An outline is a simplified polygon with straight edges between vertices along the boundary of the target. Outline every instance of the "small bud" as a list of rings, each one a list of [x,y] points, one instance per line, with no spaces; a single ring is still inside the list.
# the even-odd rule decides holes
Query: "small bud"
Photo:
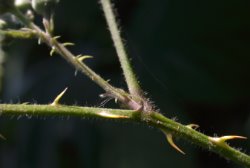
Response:
[[[32,8],[39,14],[43,15],[43,16],[47,15],[51,15],[51,11],[52,13],[56,5],[59,1],[60,0],[32,0]]]
[[[11,11],[14,7],[14,0],[0,0],[0,14],[7,13],[5,12],[10,12],[10,9]]]

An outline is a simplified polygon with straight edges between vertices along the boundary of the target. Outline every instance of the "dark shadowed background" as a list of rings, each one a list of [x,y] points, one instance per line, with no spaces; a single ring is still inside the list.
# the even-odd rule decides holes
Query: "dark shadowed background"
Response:
[[[194,0],[116,0],[115,3],[124,39],[139,79],[142,86],[163,114],[184,124],[195,123],[200,125],[200,131],[209,135],[222,135],[235,134],[250,137],[250,1],[246,0],[212,0],[208,1]],[[240,167],[215,155],[181,140],[175,141],[188,155],[182,155],[169,146],[161,132],[149,127],[130,123],[110,122],[106,120],[93,120],[77,118],[50,118],[28,117],[1,117],[0,122],[0,133],[7,137],[7,141],[0,141],[0,168],[156,168],[160,167],[177,168],[209,168],[213,167],[230,168]],[[51,102],[56,95],[66,87],[70,87],[62,100],[63,104],[73,105],[114,107],[114,103],[101,104],[103,100],[97,96],[104,92],[81,73],[75,74],[74,69],[59,56],[50,57],[48,48],[44,45],[38,45],[36,40],[19,40],[4,46],[6,54],[4,66],[4,85],[1,94],[1,103],[18,103],[27,102],[43,104]],[[57,7],[55,16],[56,34],[62,36],[61,40],[77,43],[71,49],[76,54],[84,54],[93,55],[95,59],[87,60],[87,64],[106,79],[111,79],[111,83],[119,87],[126,88],[120,67],[98,0],[62,0]],[[235,140],[230,144],[249,154],[250,142]],[[42,20],[38,16],[37,23]]]

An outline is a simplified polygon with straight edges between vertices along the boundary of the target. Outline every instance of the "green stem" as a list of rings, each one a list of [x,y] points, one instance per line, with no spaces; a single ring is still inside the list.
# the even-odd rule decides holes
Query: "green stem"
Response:
[[[152,113],[151,115],[151,119],[149,124],[154,126],[158,128],[166,129],[177,137],[184,139],[201,147],[218,154],[223,157],[232,161],[238,164],[246,167],[250,167],[250,156],[243,153],[231,147],[227,144],[225,142],[217,143],[216,143],[210,139],[213,137],[208,136],[188,127],[169,119],[162,115],[158,113]]]
[[[137,79],[131,65],[124,46],[117,23],[115,17],[110,0],[100,0],[105,16],[114,44],[120,62],[125,78],[130,94],[136,96],[140,97],[142,96],[142,92]]]
[[[81,72],[87,76],[94,82],[106,91],[112,97],[118,100],[129,108],[132,109],[139,109],[141,106],[141,102],[137,102],[137,100],[133,100],[133,98],[127,93],[121,89],[116,88],[111,85],[104,79],[96,73],[83,62],[79,61],[76,56],[69,51],[63,44],[59,42],[49,34],[45,32],[42,30],[32,22],[25,17],[18,9],[13,9],[12,13],[18,17],[27,27],[36,32],[36,36],[43,42],[47,44],[50,48],[54,48],[57,53],[61,55],[64,59],[76,68],[76,70],[80,71]]]
[[[12,12],[29,28],[36,31],[36,36],[52,48],[70,63],[78,70],[82,72],[95,82],[107,92],[112,95],[133,110],[128,110],[110,109],[100,108],[82,107],[58,105],[54,106],[50,105],[14,105],[0,104],[0,113],[3,115],[45,116],[74,116],[83,117],[106,118],[133,121],[150,125],[168,132],[174,135],[204,148],[208,150],[216,153],[243,166],[250,167],[250,157],[247,155],[229,146],[223,141],[219,141],[212,137],[207,136],[186,126],[171,120],[156,112],[151,111],[147,109],[147,113],[141,113],[140,110],[141,104],[136,101],[127,93],[122,90],[112,86],[92,70],[85,64],[81,62],[61,43],[43,31],[33,23],[27,19],[25,17],[22,13],[17,10]],[[101,0],[105,14],[105,16],[107,11],[107,21],[112,20],[110,28],[116,31],[111,30],[112,37],[115,42],[116,49],[126,55],[123,56],[119,56],[127,83],[128,83],[129,90],[132,96],[137,96],[141,98],[141,91],[138,83],[135,77],[125,52],[115,20],[110,3],[110,0]]]
[[[14,116],[12,115],[21,116],[26,116],[30,117],[35,116],[37,117],[42,116],[71,116],[91,118],[106,118],[120,120],[137,122],[142,124],[146,124],[154,127],[160,129],[166,130],[177,137],[184,139],[192,143],[202,147],[208,150],[218,154],[223,157],[241,165],[246,167],[250,167],[250,156],[247,155],[235,149],[224,143],[216,143],[210,139],[212,138],[186,126],[172,120],[171,120],[156,112],[152,112],[148,115],[146,119],[141,117],[141,113],[131,110],[110,109],[104,108],[83,107],[75,106],[70,106],[60,105],[56,106],[48,105],[27,105],[21,104],[17,105],[7,104],[0,104],[0,112],[2,116]]]
[[[36,34],[34,32],[22,30],[0,30],[0,35],[4,35],[2,36],[18,39],[30,39],[36,37]]]
[[[14,116],[12,115],[20,116],[20,115],[32,117],[33,116],[74,116],[78,117],[95,118],[102,118],[119,119],[130,120],[134,120],[138,117],[138,113],[134,113],[134,110],[129,110],[111,109],[103,108],[85,107],[73,106],[59,105],[53,106],[55,105],[38,105],[16,104],[0,104],[0,114],[3,116]]]
[[[79,62],[73,54],[62,44],[52,37],[47,33],[42,30],[32,22],[27,19],[17,8],[13,13],[29,28],[36,32],[37,37],[45,43],[51,48],[55,48],[55,51],[58,53],[71,64],[79,71],[83,72],[86,75],[92,80],[96,83],[106,91],[113,94],[119,98],[122,99],[123,96],[112,86],[105,80],[88,67],[85,63],[81,62]]]

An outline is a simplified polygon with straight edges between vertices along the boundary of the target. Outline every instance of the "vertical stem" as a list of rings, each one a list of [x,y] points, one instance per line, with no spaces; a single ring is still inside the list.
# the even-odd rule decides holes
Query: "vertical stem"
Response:
[[[141,89],[137,80],[134,72],[132,68],[128,57],[123,43],[122,40],[115,17],[110,0],[100,0],[105,16],[114,44],[122,68],[129,91],[131,95],[140,96],[141,96]]]

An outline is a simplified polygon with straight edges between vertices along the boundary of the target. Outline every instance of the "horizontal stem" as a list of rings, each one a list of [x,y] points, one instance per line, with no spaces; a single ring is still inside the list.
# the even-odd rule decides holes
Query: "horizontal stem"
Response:
[[[116,109],[98,108],[88,107],[70,106],[60,105],[56,106],[48,105],[27,105],[21,104],[17,105],[13,104],[0,104],[0,112],[2,116],[11,116],[15,115],[20,116],[20,115],[27,116],[25,115],[32,116],[73,116],[91,118],[106,118],[120,120],[132,121],[140,123],[149,125],[159,129],[163,129],[169,132],[175,136],[181,138],[215,153],[216,153],[225,158],[234,161],[234,162],[246,167],[250,167],[250,156],[247,155],[225,144],[216,143],[212,141],[210,137],[195,130],[187,126],[181,124],[172,120],[167,118],[159,113],[155,112],[151,112],[145,117],[141,116],[142,114],[134,110],[124,110]]]
[[[212,141],[211,140],[212,137],[208,136],[186,126],[174,121],[167,118],[159,113],[152,113],[151,116],[150,125],[152,125],[158,128],[164,128],[166,129],[175,135],[175,136],[186,140],[201,147],[218,154],[223,157],[241,165],[246,167],[250,167],[250,156],[235,149],[231,147],[227,144],[223,142],[224,143],[216,143]]]
[[[3,116],[14,116],[12,115],[21,116],[19,115],[28,116],[49,116],[47,117],[54,116],[74,116],[78,117],[95,118],[107,118],[114,119],[133,120],[138,119],[138,113],[133,113],[136,111],[132,110],[110,109],[105,108],[83,107],[78,106],[54,105],[39,105],[13,104],[0,104],[0,115]]]
[[[35,38],[36,36],[36,34],[34,32],[22,30],[14,30],[8,29],[10,30],[0,30],[0,35],[5,35],[3,36],[17,39],[28,39]]]

